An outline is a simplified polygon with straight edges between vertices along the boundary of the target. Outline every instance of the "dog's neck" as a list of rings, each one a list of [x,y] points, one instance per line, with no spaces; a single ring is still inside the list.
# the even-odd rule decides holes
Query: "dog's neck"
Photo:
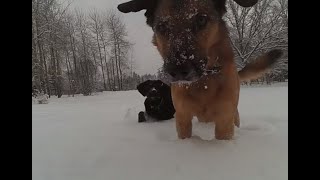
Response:
[[[207,65],[205,73],[209,75],[212,75],[220,73],[220,72],[222,68],[222,66],[220,62],[218,61],[220,61],[220,57],[218,56],[216,56],[214,61],[213,61],[212,65]]]
[[[233,50],[230,44],[230,40],[227,35],[228,34],[223,34],[221,35],[222,39],[215,45],[214,45],[210,48],[208,64],[207,62],[206,67],[206,72],[209,74],[215,74],[220,73],[220,71],[229,66],[229,65],[234,63],[234,57]]]

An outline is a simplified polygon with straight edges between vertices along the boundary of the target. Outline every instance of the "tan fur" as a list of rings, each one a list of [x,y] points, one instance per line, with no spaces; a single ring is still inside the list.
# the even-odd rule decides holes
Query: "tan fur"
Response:
[[[192,133],[192,119],[194,115],[202,122],[215,122],[215,138],[221,140],[228,140],[233,138],[234,132],[234,125],[240,127],[240,122],[239,113],[237,108],[238,104],[240,87],[240,81],[257,77],[257,75],[262,75],[268,67],[268,55],[260,56],[256,62],[250,64],[238,73],[234,62],[233,51],[230,44],[226,28],[223,22],[218,21],[216,22],[210,22],[205,29],[198,33],[195,44],[199,47],[198,49],[199,53],[206,54],[208,58],[206,68],[211,69],[214,65],[218,64],[223,67],[219,74],[203,76],[197,81],[189,85],[185,84],[173,83],[171,86],[171,90],[174,106],[176,110],[175,118],[178,137],[182,139],[191,137]],[[169,51],[172,42],[162,35],[155,33],[153,41],[163,58]],[[156,16],[169,16],[174,18],[171,22],[178,24],[183,21],[178,18],[174,19],[177,12],[170,11],[170,0],[164,0],[156,12]],[[209,7],[199,7],[202,11],[210,11]],[[197,6],[197,4],[192,4],[192,7]],[[178,26],[183,27],[183,24]]]
[[[241,81],[247,81],[258,78],[265,74],[267,71],[271,69],[271,64],[279,57],[277,56],[281,56],[282,52],[275,51],[271,51],[269,52],[264,54],[260,56],[254,61],[248,64],[241,70],[238,72]]]
[[[203,0],[186,0],[182,1],[176,0],[161,0],[156,3],[156,9],[147,11],[147,23],[151,26],[157,25],[154,21],[165,22],[170,31],[169,35],[158,33],[157,30],[153,29],[155,33],[152,41],[165,61],[170,61],[170,54],[178,48],[184,48],[197,56],[199,61],[204,57],[208,60],[205,67],[209,70],[217,66],[221,66],[221,71],[217,74],[204,75],[199,79],[191,84],[185,84],[173,83],[171,86],[171,92],[174,106],[176,110],[176,126],[178,137],[182,139],[191,137],[192,133],[192,119],[194,115],[202,122],[215,122],[215,138],[221,140],[229,140],[233,138],[234,132],[234,126],[240,127],[240,121],[238,109],[239,94],[241,81],[251,79],[262,75],[270,66],[278,56],[280,52],[275,52],[264,55],[258,58],[257,61],[249,64],[242,70],[238,74],[234,59],[233,50],[230,44],[227,29],[221,18],[224,12],[224,4],[218,5],[219,1]],[[193,17],[187,18],[191,14],[205,14],[210,15],[210,20],[205,27],[194,32],[185,30],[189,29],[194,21]],[[136,6],[131,6],[129,1],[118,8],[123,12],[138,11],[142,9],[142,2],[147,3],[155,2],[157,1],[136,1]],[[257,1],[241,1],[236,1],[244,6],[252,6]],[[181,42],[181,47],[176,46]],[[191,44],[192,49],[188,49]],[[225,1],[220,2],[225,4]]]
[[[176,111],[177,130],[179,138],[186,138],[190,137],[192,128],[190,128],[191,124],[191,120],[193,116],[197,116],[202,122],[215,122],[215,137],[218,139],[232,139],[234,132],[234,125],[239,126],[240,122],[237,108],[239,95],[239,80],[235,64],[227,60],[222,64],[223,68],[220,75],[210,75],[202,77],[200,80],[190,85],[175,83],[177,84],[172,84],[171,89],[173,101]],[[228,57],[227,52],[222,52],[219,57]],[[225,51],[230,51],[231,47]]]

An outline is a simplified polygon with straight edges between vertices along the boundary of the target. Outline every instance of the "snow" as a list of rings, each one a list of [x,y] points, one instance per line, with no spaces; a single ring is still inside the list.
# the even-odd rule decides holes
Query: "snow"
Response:
[[[187,17],[187,19],[191,19],[192,18],[196,15],[198,14],[198,9],[194,8],[189,10],[191,10],[191,12],[185,12],[187,13],[183,16]]]
[[[174,120],[162,122],[144,123],[138,123],[138,112],[144,108],[143,104],[144,98],[137,91],[115,92],[104,92],[94,96],[83,96],[55,98],[50,98],[50,104],[32,104],[32,168],[33,180],[158,180],[168,179],[181,180],[209,179],[224,180],[283,180],[288,179],[288,84],[279,84],[272,87],[245,87],[241,88],[239,109],[241,121],[240,129],[236,130],[234,141],[220,141],[213,139],[213,125],[199,123],[194,120],[193,135],[191,139],[181,140],[177,139]]]
[[[183,86],[192,84],[194,81],[180,80],[178,81],[172,82],[172,84],[178,84],[178,86],[182,87]]]
[[[185,54],[180,54],[180,57],[184,59],[187,59],[187,56],[183,55]]]

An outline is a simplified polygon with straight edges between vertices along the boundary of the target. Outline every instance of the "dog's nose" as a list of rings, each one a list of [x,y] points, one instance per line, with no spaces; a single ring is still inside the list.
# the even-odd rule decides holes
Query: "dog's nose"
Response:
[[[156,93],[157,91],[154,87],[151,91],[151,92]]]
[[[171,65],[167,68],[167,72],[175,81],[182,80],[189,80],[191,72],[191,68],[189,66],[183,65]]]
[[[183,79],[189,75],[189,72],[185,71],[182,71],[176,70],[168,73],[170,74],[170,75],[175,78],[179,79]]]

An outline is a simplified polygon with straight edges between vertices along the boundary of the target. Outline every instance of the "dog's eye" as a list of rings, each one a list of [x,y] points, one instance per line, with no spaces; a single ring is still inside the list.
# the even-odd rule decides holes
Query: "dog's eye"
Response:
[[[208,21],[208,16],[204,14],[199,14],[198,16],[197,14],[196,21],[196,30],[199,30],[206,26],[206,25]]]
[[[160,34],[165,35],[168,31],[168,25],[166,23],[162,22],[160,22],[160,23],[156,25],[156,32],[157,30]]]

